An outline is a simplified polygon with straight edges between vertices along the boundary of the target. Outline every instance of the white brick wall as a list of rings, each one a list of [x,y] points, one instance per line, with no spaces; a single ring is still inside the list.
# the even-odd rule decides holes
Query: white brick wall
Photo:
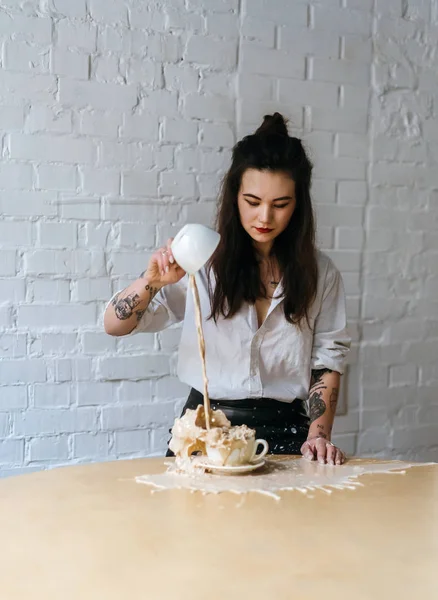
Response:
[[[151,251],[188,221],[211,223],[220,176],[228,166],[230,148],[240,136],[251,131],[267,111],[281,110],[290,118],[292,131],[304,138],[315,163],[314,198],[318,221],[318,238],[343,273],[353,342],[345,388],[348,411],[336,421],[337,439],[348,453],[438,461],[438,241],[437,174],[438,142],[435,107],[438,97],[435,44],[438,34],[438,0],[276,0],[164,0],[160,3],[135,0],[61,0],[18,2],[9,0],[0,18],[1,67],[0,96],[1,159],[0,164],[0,472],[3,476],[67,463],[163,453],[170,424],[188,392],[174,374],[180,329],[117,340],[102,333],[102,311],[109,296],[145,269]]]

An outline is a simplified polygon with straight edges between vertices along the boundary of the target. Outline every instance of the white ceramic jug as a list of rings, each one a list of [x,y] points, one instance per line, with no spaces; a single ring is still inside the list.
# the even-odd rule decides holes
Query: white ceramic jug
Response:
[[[176,235],[171,245],[172,253],[176,261],[187,273],[192,274],[196,272],[207,262],[214,252],[218,245],[221,236],[213,230],[200,224],[186,224]]]

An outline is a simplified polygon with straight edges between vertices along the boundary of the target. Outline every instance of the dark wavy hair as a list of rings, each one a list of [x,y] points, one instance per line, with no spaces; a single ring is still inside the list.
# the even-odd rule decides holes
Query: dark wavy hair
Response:
[[[299,325],[304,317],[309,324],[308,311],[316,295],[318,274],[315,241],[315,223],[310,193],[312,166],[299,139],[288,135],[286,123],[282,115],[277,112],[273,115],[266,115],[261,126],[251,135],[245,137],[234,146],[232,154],[232,163],[223,180],[217,208],[216,227],[221,236],[220,242],[208,265],[208,271],[213,270],[216,282],[214,290],[210,287],[211,313],[209,317],[216,322],[220,315],[229,319],[238,312],[244,302],[255,303],[257,298],[266,297],[266,290],[261,280],[258,259],[252,240],[241,224],[237,200],[243,174],[248,169],[286,173],[294,180],[296,192],[296,207],[287,227],[274,241],[271,254],[278,262],[283,279],[284,314],[288,322]]]

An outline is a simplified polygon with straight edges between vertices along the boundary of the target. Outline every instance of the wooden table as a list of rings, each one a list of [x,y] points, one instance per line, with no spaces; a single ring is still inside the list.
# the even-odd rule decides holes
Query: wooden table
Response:
[[[68,467],[6,479],[0,482],[0,597],[4,600],[291,600],[299,599],[410,600],[438,598],[438,465],[429,465],[408,469],[405,475],[383,474],[362,476],[363,487],[353,490],[335,490],[330,496],[319,490],[310,498],[297,492],[284,492],[280,501],[250,493],[242,505],[237,496],[227,493],[215,496],[179,490],[151,493],[151,489],[134,481],[135,476],[164,471],[163,459],[158,458]]]

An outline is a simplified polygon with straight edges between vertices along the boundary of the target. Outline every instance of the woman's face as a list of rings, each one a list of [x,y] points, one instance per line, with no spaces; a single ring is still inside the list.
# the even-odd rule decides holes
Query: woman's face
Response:
[[[285,230],[292,216],[296,206],[295,189],[295,183],[289,175],[283,172],[274,172],[265,170],[247,169],[243,174],[238,195],[238,206],[240,218],[243,227],[255,242],[255,246],[263,253],[268,253],[272,247],[275,238]]]

